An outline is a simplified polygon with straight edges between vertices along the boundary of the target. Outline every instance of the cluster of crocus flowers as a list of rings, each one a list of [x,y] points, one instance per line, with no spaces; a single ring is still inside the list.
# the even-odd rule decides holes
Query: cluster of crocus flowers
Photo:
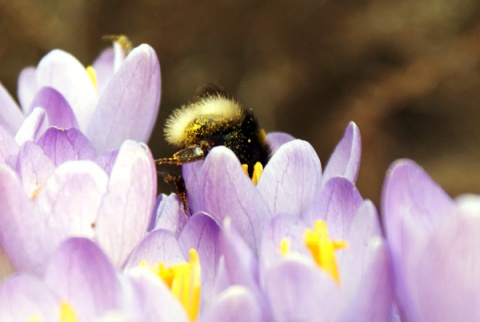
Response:
[[[183,232],[188,225],[193,230],[192,220],[209,223],[208,229],[195,227],[203,233],[198,257],[202,266],[202,302],[207,318],[220,317],[228,321],[245,320],[245,312],[251,312],[247,320],[258,321],[319,321],[351,320],[362,316],[369,321],[386,321],[391,313],[393,295],[387,249],[375,208],[371,202],[363,199],[354,184],[358,173],[361,147],[359,129],[351,122],[323,172],[319,158],[309,143],[280,133],[269,133],[267,139],[273,151],[272,157],[256,182],[248,177],[235,155],[228,148],[220,147],[212,149],[204,161],[184,165],[183,170],[189,207],[193,216],[189,218],[181,211],[182,206],[178,198],[163,197],[157,208],[154,228],[157,238],[169,238],[169,246],[176,239],[184,257],[186,249]],[[153,244],[149,241],[137,249],[143,253]],[[225,292],[229,295],[229,301],[222,302]],[[239,287],[242,292],[232,293],[231,289]],[[239,306],[235,302],[242,303],[237,312],[231,308]]]
[[[0,245],[16,271],[0,281],[0,321],[438,321],[476,321],[480,314],[476,300],[478,218],[480,199],[476,196],[465,196],[453,202],[413,161],[397,161],[388,173],[382,198],[383,229],[374,203],[363,198],[355,185],[360,164],[361,148],[360,131],[354,123],[349,124],[324,169],[312,146],[285,133],[271,133],[266,136],[273,153],[265,168],[255,167],[253,178],[249,177],[233,152],[225,147],[212,148],[205,160],[183,165],[189,213],[185,213],[182,201],[175,195],[157,195],[155,162],[146,144],[158,112],[160,96],[160,69],[155,51],[147,45],[126,49],[118,40],[87,68],[66,52],[55,50],[46,55],[36,67],[27,68],[20,74],[18,98],[22,109],[0,85]]]

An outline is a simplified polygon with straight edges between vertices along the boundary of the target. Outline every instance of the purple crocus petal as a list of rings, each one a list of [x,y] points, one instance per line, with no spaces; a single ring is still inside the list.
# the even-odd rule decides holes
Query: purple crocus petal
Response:
[[[299,140],[295,140],[281,146],[268,163],[263,172],[257,185],[258,191],[269,208],[270,212],[274,214],[282,212],[300,216],[304,214],[309,208],[318,191],[320,185],[321,175],[321,168],[320,161],[313,148],[309,143]]]
[[[190,218],[178,239],[180,245],[183,251],[185,258],[188,258],[188,253],[190,249],[195,249],[199,256],[201,268],[202,282],[202,298],[208,301],[210,300],[213,292],[214,280],[216,275],[220,253],[219,237],[220,233],[220,227],[216,221],[206,214],[201,213],[197,213]]]
[[[19,152],[19,147],[15,140],[13,135],[2,126],[0,124],[0,163],[5,163],[9,165],[13,168],[15,166],[18,152]]]
[[[178,196],[174,194],[170,194],[169,196],[163,195],[161,200],[157,208],[156,213],[156,218],[153,230],[162,229],[170,231],[178,238],[183,228],[187,224],[188,218],[183,209],[183,205]]]
[[[118,153],[119,150],[112,150],[110,151],[97,157],[95,162],[106,172],[109,177],[111,173],[111,171],[115,163]]]
[[[334,321],[341,304],[340,288],[337,286],[332,278],[322,270],[308,262],[305,262],[295,257],[286,260],[281,264],[276,266],[265,273],[264,289],[275,321]]]
[[[108,192],[103,198],[96,222],[97,240],[106,251],[113,263],[118,266],[122,265],[132,249],[145,235],[152,213],[157,187],[155,164],[147,146],[133,141],[125,141],[120,148],[108,182]]]
[[[238,159],[231,150],[223,146],[219,146],[210,151],[203,165],[200,182],[201,182],[201,188],[202,208],[193,210],[200,211],[204,211],[211,215],[218,222],[223,222],[225,218],[230,217],[234,226],[252,248],[255,249],[260,241],[260,236],[264,226],[271,216],[271,214],[251,180],[244,172],[240,164]]]
[[[442,189],[416,164],[409,160],[399,160],[391,166],[384,184],[382,195],[382,205],[384,224],[392,258],[395,276],[397,280],[396,289],[397,295],[401,300],[401,306],[409,316],[414,318],[419,315],[415,310],[415,306],[411,302],[413,298],[409,291],[414,287],[416,282],[408,278],[412,268],[424,254],[424,248],[431,233],[437,229],[438,224],[446,219],[455,212],[454,203]]]
[[[38,88],[49,86],[54,88],[62,94],[67,101],[74,112],[79,126],[82,131],[86,131],[92,115],[95,109],[97,98],[95,87],[84,67],[75,57],[68,53],[61,50],[55,49],[42,58],[37,67],[36,76]]]
[[[18,275],[3,282],[0,286],[0,315],[2,318],[2,322],[31,321],[36,317],[40,320],[45,321],[60,321],[59,311],[60,305],[62,299],[55,294],[41,281],[28,275]]]
[[[361,156],[361,142],[360,131],[354,122],[351,122],[346,129],[343,137],[336,147],[329,160],[325,168],[323,182],[324,184],[331,178],[335,176],[342,176],[355,183],[356,181],[359,169]]]
[[[96,58],[92,65],[95,71],[97,88],[97,93],[101,94],[112,77],[114,70],[114,52],[113,48],[108,48],[103,50],[101,54]]]
[[[215,298],[211,306],[206,310],[205,314],[200,316],[199,322],[220,322],[227,321],[231,322],[256,321],[263,321],[262,316],[262,310],[254,294],[246,287],[236,285],[230,287]]]
[[[217,269],[217,274],[215,278],[214,296],[218,296],[220,294],[229,287],[235,284],[230,279],[229,273],[226,267],[224,257],[220,257],[219,259],[219,263]]]
[[[8,92],[0,82],[0,124],[6,128],[10,133],[16,133],[20,127],[24,119],[24,117],[21,111],[18,106]]]
[[[412,161],[408,160],[399,160],[392,165],[387,175],[383,189],[382,200],[383,213],[385,217],[385,226],[388,236],[392,235],[394,242],[400,232],[398,228],[399,221],[407,217],[415,221],[419,228],[427,232],[435,229],[436,223],[440,222],[448,215],[454,213],[454,203],[441,187],[432,180],[425,171]]]
[[[371,268],[370,266],[376,256],[378,256],[378,252],[385,253],[385,246],[381,236],[370,237],[368,232],[353,231],[361,227],[360,218],[355,218],[354,222],[358,226],[353,228],[353,222],[347,236],[342,237],[348,244],[347,248],[340,250],[335,253],[340,273],[340,284],[345,298],[344,302],[350,301],[353,296],[359,292],[359,285],[366,279],[365,275],[370,273]],[[367,221],[372,220],[365,215],[369,211],[376,214],[375,210],[365,206],[369,204],[365,204],[364,209],[360,208],[357,214]],[[388,270],[388,265],[384,265],[383,269]]]
[[[190,213],[200,211],[204,209],[203,200],[203,194],[202,185],[200,179],[203,165],[204,161],[193,162],[182,165],[182,174],[185,184],[186,190],[188,191],[187,196],[187,201]]]
[[[261,263],[261,271],[266,272],[272,267],[278,264],[284,260],[284,257],[279,253],[282,239],[288,239],[290,246],[290,251],[294,253],[300,253],[309,254],[307,249],[304,245],[304,234],[306,229],[308,228],[303,221],[299,217],[288,214],[278,214],[268,224],[264,232],[259,256]]]
[[[178,300],[173,295],[170,289],[166,286],[164,282],[155,275],[146,269],[140,267],[128,271],[127,275],[131,283],[134,286],[136,298],[138,298],[141,309],[147,316],[139,321],[166,322],[188,322],[190,321],[184,308]]]
[[[17,86],[18,90],[17,93],[22,110],[24,115],[28,115],[30,112],[30,104],[34,97],[38,89],[37,85],[36,76],[36,68],[32,66],[23,69],[20,73]]]
[[[40,107],[44,109],[47,113],[49,122],[49,126],[59,127],[65,129],[74,128],[78,128],[77,121],[73,112],[70,106],[63,96],[58,91],[51,87],[42,87],[36,95],[32,101],[30,110],[36,107]]]
[[[480,265],[480,257],[478,252],[480,245],[480,212],[476,209],[462,209],[440,224],[433,232],[414,269],[405,274],[410,286],[412,302],[419,313],[419,320],[426,321],[478,321],[480,317],[480,309],[478,305],[480,276],[478,269]]]
[[[271,155],[275,154],[278,149],[284,144],[289,142],[295,140],[295,138],[289,134],[281,132],[271,132],[267,134],[266,138],[271,150]]]
[[[12,169],[4,165],[0,165],[0,189],[3,193],[0,194],[0,232],[0,242],[13,265],[18,271],[40,272],[42,266],[48,253],[47,247],[49,244],[45,243],[45,236],[44,225],[36,215],[31,203],[28,199],[24,191],[20,180]]]
[[[125,59],[125,58],[127,54],[122,45],[117,41],[113,41],[114,59],[114,71],[116,72],[120,67]]]
[[[142,142],[146,142],[149,138],[158,113],[160,98],[160,66],[154,50],[149,46],[144,44],[137,47],[131,51],[119,69],[114,75],[101,96],[86,133],[99,152],[103,152],[117,148],[126,138]]]
[[[329,230],[331,234],[334,238],[343,238],[346,236],[357,209],[362,204],[363,199],[354,184],[346,178],[340,177],[334,177],[327,182],[320,192],[319,196],[314,201],[313,205],[307,213],[304,219],[308,226],[312,226],[315,221],[319,219],[325,220],[328,224]]]
[[[40,220],[43,234],[43,242],[42,247],[47,251],[52,251],[66,238],[70,236],[82,236],[93,238],[95,231],[95,220],[101,204],[102,198],[106,191],[108,178],[103,170],[97,165],[90,161],[71,161],[65,163],[58,167],[54,173],[39,191],[34,203],[36,209]]]
[[[415,163],[409,160],[399,160],[392,165],[385,180],[382,195],[382,206],[385,228],[394,261],[399,261],[400,268],[410,257],[414,258],[418,255],[419,245],[427,240],[431,232],[436,229],[436,225],[455,212],[454,203],[446,193]],[[409,252],[402,251],[409,248]]]
[[[259,294],[259,280],[258,263],[251,250],[236,230],[232,225],[233,224],[228,218],[224,223],[224,228],[220,236],[220,245],[224,259],[225,268],[231,284],[235,284],[242,285]]]
[[[115,269],[106,256],[95,243],[87,239],[81,238],[71,238],[62,243],[58,249],[53,255],[49,261],[45,271],[44,279],[45,283],[58,294],[64,300],[73,307],[79,321],[93,321],[95,317],[104,314],[117,306],[121,286]]]
[[[373,203],[369,200],[365,200],[358,208],[351,222],[348,233],[345,237],[350,243],[363,245],[370,239],[376,237],[382,237],[382,231],[380,226],[379,217],[376,209]]]
[[[46,216],[45,221],[48,217],[52,216],[61,227],[61,221],[78,229],[81,227],[91,234],[93,230],[92,226],[103,195],[106,191],[108,178],[103,170],[97,165],[90,161],[71,161],[65,163],[58,167],[53,175],[44,184],[43,188],[39,191],[34,205]],[[88,203],[84,202],[88,199]]]
[[[186,261],[178,242],[171,232],[164,230],[155,230],[147,235],[135,249],[131,253],[125,266],[126,269],[131,269],[139,266],[141,262],[145,261],[148,265],[157,264],[162,262],[167,264],[168,266]]]
[[[53,161],[56,166],[58,166],[67,161],[76,160],[96,160],[96,151],[86,137],[79,130],[72,128],[67,130],[56,128],[49,128],[38,141],[38,145],[43,149],[45,154]]]
[[[368,256],[354,256],[357,260],[347,261],[343,263],[348,273],[342,273],[342,291],[348,300],[339,320],[344,322],[360,320],[365,321],[388,321],[391,313],[393,297],[393,291],[389,266],[389,258],[386,246],[381,239],[377,238],[369,243]],[[348,275],[352,273],[358,277],[355,282],[347,280]],[[359,271],[361,274],[354,274]],[[350,252],[355,252],[352,248]]]
[[[24,190],[28,196],[33,197],[34,193],[40,188],[55,171],[55,166],[48,156],[46,156],[42,148],[32,142],[26,142],[21,148],[19,152],[16,166],[16,170],[22,181]]]
[[[27,116],[15,136],[15,140],[20,147],[23,144],[28,141],[36,142],[41,135],[47,130],[48,126],[48,119],[45,109],[37,107]]]

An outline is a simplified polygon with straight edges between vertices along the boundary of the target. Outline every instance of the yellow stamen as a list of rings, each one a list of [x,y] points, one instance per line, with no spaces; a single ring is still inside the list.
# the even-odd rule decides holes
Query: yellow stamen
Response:
[[[32,316],[28,319],[28,322],[40,322],[41,320],[40,316],[36,315]]]
[[[257,184],[263,171],[263,166],[260,162],[256,162],[255,166],[254,164],[254,169],[252,177],[252,181],[254,184],[255,185]]]
[[[280,254],[285,256],[289,254],[290,252],[290,242],[288,238],[284,238],[281,240],[280,247]]]
[[[181,302],[187,313],[191,321],[194,321],[198,315],[200,305],[201,289],[200,280],[201,274],[199,258],[197,253],[194,249],[190,249],[189,254],[190,258],[188,263],[180,263],[167,268],[165,267],[164,263],[157,264],[148,268],[160,277],[170,289],[173,295]],[[142,261],[139,266],[147,266],[146,262]]]
[[[248,170],[248,166],[249,165],[245,164],[240,165],[242,166],[242,168],[247,176],[249,175]]]
[[[260,162],[256,162],[256,163],[254,166],[253,173],[251,178],[254,185],[256,185],[258,182],[263,171],[263,166]],[[247,164],[242,164],[242,167],[244,171],[247,176],[249,175],[248,166]]]
[[[62,302],[60,306],[60,321],[63,322],[76,322],[78,321],[75,313],[72,307],[66,302]]]
[[[307,229],[304,236],[306,246],[310,251],[313,258],[319,267],[326,271],[339,285],[340,283],[340,279],[337,262],[335,255],[335,251],[339,249],[346,248],[348,245],[346,241],[329,240],[328,231],[326,223],[322,220],[319,220],[314,223],[314,230]]]
[[[95,88],[97,88],[97,84],[96,75],[95,69],[91,66],[88,66],[86,69],[86,71],[90,78]]]
[[[43,184],[39,184],[35,190],[33,191],[32,196],[29,200],[33,202],[37,197],[39,193],[42,189],[44,185]]]

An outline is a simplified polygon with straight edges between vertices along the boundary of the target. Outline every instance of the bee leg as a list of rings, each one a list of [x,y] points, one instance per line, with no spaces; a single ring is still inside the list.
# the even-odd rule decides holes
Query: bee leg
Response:
[[[186,192],[185,182],[182,176],[178,175],[168,174],[164,179],[165,183],[174,185],[177,194],[182,201],[184,210],[187,215],[189,214],[189,209],[187,201],[187,190]]]
[[[181,165],[182,165],[182,162],[176,158],[174,157],[170,157],[172,158],[162,158],[154,160],[156,163],[161,164]]]

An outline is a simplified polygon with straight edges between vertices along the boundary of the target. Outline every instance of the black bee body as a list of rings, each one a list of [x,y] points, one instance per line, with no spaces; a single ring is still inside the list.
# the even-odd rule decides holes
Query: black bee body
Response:
[[[208,84],[198,93],[195,100],[174,112],[167,121],[165,129],[166,140],[171,144],[176,146],[180,149],[172,157],[156,160],[161,164],[174,164],[179,165],[204,159],[212,148],[218,146],[225,146],[233,151],[238,158],[241,164],[247,164],[249,175],[252,176],[254,165],[259,161],[264,167],[270,158],[270,148],[266,140],[265,132],[259,125],[252,111],[245,108],[227,95],[217,86],[213,84]]]

